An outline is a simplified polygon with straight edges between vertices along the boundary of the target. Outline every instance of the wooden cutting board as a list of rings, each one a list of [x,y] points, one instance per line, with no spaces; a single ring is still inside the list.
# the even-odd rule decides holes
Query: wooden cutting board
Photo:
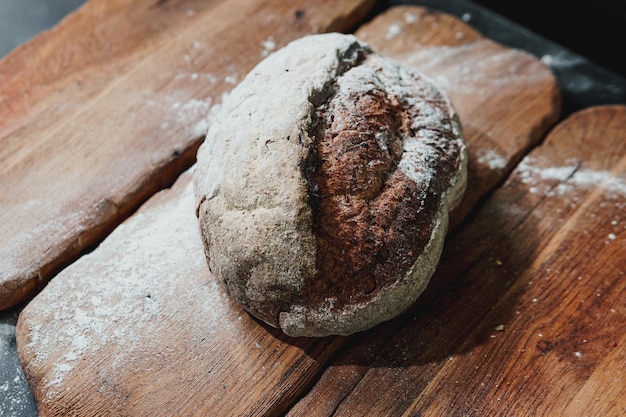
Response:
[[[252,0],[233,2],[222,1],[91,0],[57,27],[14,51],[0,62],[0,242],[0,310],[9,307],[33,295],[60,269],[102,238],[142,202],[159,189],[171,185],[178,175],[193,163],[197,148],[207,129],[207,116],[211,107],[266,55],[289,41],[307,34],[346,29],[356,24],[373,4],[372,0],[319,1],[307,6],[295,1]]]
[[[476,217],[449,241],[430,288],[395,326],[385,326],[372,336],[346,346],[330,363],[314,387],[289,411],[288,416],[346,416],[361,415],[428,416],[622,416],[626,407],[626,335],[623,328],[626,321],[626,171],[626,106],[587,108],[556,126],[544,143],[522,160],[505,184],[495,192]]]
[[[138,415],[264,415],[281,414],[302,395],[340,347],[363,340],[375,340],[403,322],[398,321],[352,337],[332,337],[321,339],[289,338],[251,318],[224,295],[207,270],[194,212],[190,171],[180,177],[173,187],[154,196],[95,249],[65,269],[22,311],[17,330],[18,347],[24,370],[43,415],[93,415],[101,412]],[[509,50],[477,35],[465,24],[449,16],[417,8],[398,8],[381,15],[357,34],[375,44],[377,32],[387,40],[377,40],[380,47],[388,46],[412,58],[411,64],[424,68],[432,75],[485,69],[484,60],[495,63],[489,70],[489,80],[480,80],[481,94],[468,95],[458,108],[465,124],[473,172],[467,198],[476,201],[491,189],[486,177],[503,179],[513,160],[540,139],[558,113],[559,96],[553,76],[539,61],[524,52]],[[452,52],[459,49],[466,52],[437,66],[431,63],[432,55],[418,53],[424,49]],[[471,96],[485,112],[499,115],[493,119],[469,120],[473,110]],[[516,107],[502,105],[498,98],[512,96],[526,104],[522,119]],[[420,45],[413,33],[428,34],[428,45]],[[447,85],[453,98],[462,96],[456,83]],[[466,42],[459,42],[455,34],[461,31],[472,35]],[[462,88],[472,88],[472,76]],[[512,93],[504,96],[502,90],[510,86]],[[390,28],[400,17],[404,24]]]

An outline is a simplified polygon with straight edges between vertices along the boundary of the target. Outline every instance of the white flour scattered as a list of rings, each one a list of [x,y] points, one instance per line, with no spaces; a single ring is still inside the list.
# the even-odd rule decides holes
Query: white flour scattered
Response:
[[[592,89],[597,88],[597,84],[592,78],[588,76],[586,71],[572,71],[572,69],[585,64],[585,59],[567,51],[559,51],[555,53],[543,55],[540,60],[552,70],[566,72],[567,76],[562,78],[561,83],[569,90],[577,92],[584,92]],[[602,88],[610,91],[618,87],[607,82]]]
[[[409,12],[405,12],[404,15],[405,22],[408,24],[412,24],[418,21],[419,17],[414,14]]]
[[[61,203],[42,196],[39,196],[25,201],[20,204],[0,205],[0,209],[11,218],[17,219],[22,218],[26,212],[29,218],[25,223],[34,225],[29,228],[20,227],[13,230],[11,245],[0,244],[0,282],[20,276],[27,276],[31,273],[36,274],[43,263],[47,262],[46,255],[33,250],[33,242],[37,241],[40,247],[48,247],[50,251],[54,250],[58,242],[68,238],[66,231],[77,227],[85,227],[85,213],[80,211],[68,212]],[[5,225],[10,229],[22,223],[17,222],[12,225]],[[46,207],[46,211],[37,209],[39,207]]]
[[[267,39],[261,42],[261,47],[262,45],[263,49],[261,53],[263,57],[267,57],[276,47],[276,44],[274,38],[270,35]]]
[[[532,156],[526,156],[518,165],[516,169],[520,177],[522,182],[526,184],[535,185],[542,180],[548,179],[553,180],[564,181],[574,173],[578,168],[578,163],[574,160],[570,161],[566,166],[558,167],[541,168],[538,166],[542,163]]]
[[[608,195],[626,197],[626,178],[622,178],[616,177],[609,171],[580,170],[576,172],[572,178],[573,187],[584,187],[588,188],[603,187],[606,189]]]
[[[395,23],[390,25],[386,34],[385,35],[385,39],[388,40],[392,39],[400,33],[402,29],[401,25],[397,23]]]
[[[489,150],[483,151],[478,155],[477,162],[480,164],[486,165],[492,170],[502,170],[506,168],[507,162],[507,158],[501,155],[492,149],[487,149]]]
[[[536,187],[542,185],[542,182],[549,181],[553,181],[560,182],[550,191],[559,195],[563,195],[579,189],[591,190],[600,187],[604,187],[606,198],[617,198],[626,196],[626,178],[615,176],[611,171],[585,169],[581,167],[578,161],[572,159],[564,161],[566,165],[541,168],[542,163],[531,156],[527,156],[520,163],[516,169],[523,183]]]
[[[585,214],[594,224],[604,218],[610,221],[611,230],[603,240],[605,244],[609,244],[617,239],[619,232],[623,232],[626,227],[621,227],[620,223],[626,210],[626,175],[619,176],[609,171],[587,169],[575,159],[566,160],[563,166],[541,167],[547,165],[547,161],[542,161],[531,156],[527,156],[516,168],[516,172],[522,183],[527,185],[530,193],[550,198],[554,197],[560,200],[559,206],[553,209],[557,215],[567,208],[574,210],[580,206],[590,193],[597,193],[593,205]],[[584,234],[588,233],[585,229]]]
[[[180,124],[187,124],[191,130],[191,134],[195,136],[204,136],[208,129],[210,122],[210,115],[212,112],[212,100],[210,96],[205,100],[192,99],[184,103],[176,102],[170,106],[170,110],[175,116],[176,121]],[[164,122],[160,125],[163,129],[163,123],[170,123]]]
[[[488,93],[492,95],[501,93],[507,95],[530,86],[536,85],[538,80],[549,76],[549,72],[539,70],[540,63],[533,60],[524,65],[518,65],[526,61],[519,51],[497,47],[485,42],[472,42],[466,44],[454,46],[438,46],[417,48],[413,50],[397,56],[400,61],[410,66],[414,66],[429,76],[442,88],[448,91],[458,99],[460,95],[470,95],[475,102],[477,95]]]
[[[582,64],[585,61],[580,57],[567,52],[559,51],[554,54],[546,54],[541,57],[541,61],[546,65],[554,69],[570,69]]]
[[[107,355],[112,355],[113,363],[122,368],[133,360],[134,352],[152,348],[157,350],[171,341],[167,338],[169,319],[177,314],[177,310],[193,304],[213,325],[228,326],[215,319],[211,320],[212,315],[223,314],[224,301],[212,285],[200,286],[197,281],[207,270],[194,210],[194,197],[190,180],[182,195],[146,212],[141,211],[120,226],[92,253],[84,256],[58,275],[25,310],[30,340],[25,348],[33,358],[27,366],[51,365],[43,384],[49,398],[56,397],[64,386],[67,375],[74,371],[79,372],[98,356],[100,350],[107,347]],[[205,324],[200,321],[186,326],[192,328],[200,325],[203,337],[211,337]],[[175,294],[185,294],[186,306],[174,304]],[[28,320],[35,316],[39,321]],[[141,360],[150,360],[148,355]]]
[[[182,121],[190,120],[199,115],[203,114],[207,114],[211,106],[211,97],[206,100],[201,100],[193,99],[188,101],[184,103],[177,102],[171,105],[171,109],[177,111],[177,118]]]

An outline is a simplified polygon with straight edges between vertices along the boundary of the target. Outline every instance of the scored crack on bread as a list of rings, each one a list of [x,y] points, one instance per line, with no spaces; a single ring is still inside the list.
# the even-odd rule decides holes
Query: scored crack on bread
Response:
[[[326,34],[309,36],[293,42],[262,61],[223,102],[198,153],[198,162],[194,178],[198,217],[209,267],[224,289],[251,314],[291,336],[324,336],[334,334],[348,334],[368,329],[405,311],[424,290],[439,260],[448,223],[448,214],[460,201],[465,188],[467,157],[459,120],[447,95],[422,74],[377,54],[352,35]]]

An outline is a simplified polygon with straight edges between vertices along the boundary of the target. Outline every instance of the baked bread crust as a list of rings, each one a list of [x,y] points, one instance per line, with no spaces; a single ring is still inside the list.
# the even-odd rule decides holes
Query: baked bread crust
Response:
[[[405,311],[423,291],[439,260],[448,223],[448,212],[458,204],[465,188],[467,158],[459,120],[447,96],[422,74],[378,55],[352,35],[326,34],[306,37],[293,42],[261,62],[223,102],[198,153],[198,162],[194,178],[199,222],[210,269],[225,290],[251,314],[291,336],[321,336],[352,333],[368,329]]]

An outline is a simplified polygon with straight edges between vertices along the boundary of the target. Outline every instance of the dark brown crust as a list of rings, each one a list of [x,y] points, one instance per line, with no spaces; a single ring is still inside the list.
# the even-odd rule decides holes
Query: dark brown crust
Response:
[[[446,145],[439,144],[439,160],[426,169],[434,170],[433,181],[427,184],[417,184],[398,167],[402,154],[403,139],[417,134],[412,129],[421,110],[370,84],[368,89],[344,91],[337,85],[334,94],[327,102],[316,109],[316,124],[310,135],[314,138],[314,163],[307,174],[314,222],[313,229],[318,245],[317,262],[318,278],[305,289],[303,305],[317,305],[325,299],[334,299],[334,308],[340,308],[349,303],[362,303],[375,296],[377,292],[406,275],[430,240],[435,216],[439,206],[441,194],[450,186],[450,174],[455,173],[460,162],[458,149],[446,149]],[[428,104],[448,114],[447,103],[440,98]],[[377,134],[390,135],[386,146],[380,144]],[[451,139],[455,137],[452,131],[445,131],[443,136]]]

